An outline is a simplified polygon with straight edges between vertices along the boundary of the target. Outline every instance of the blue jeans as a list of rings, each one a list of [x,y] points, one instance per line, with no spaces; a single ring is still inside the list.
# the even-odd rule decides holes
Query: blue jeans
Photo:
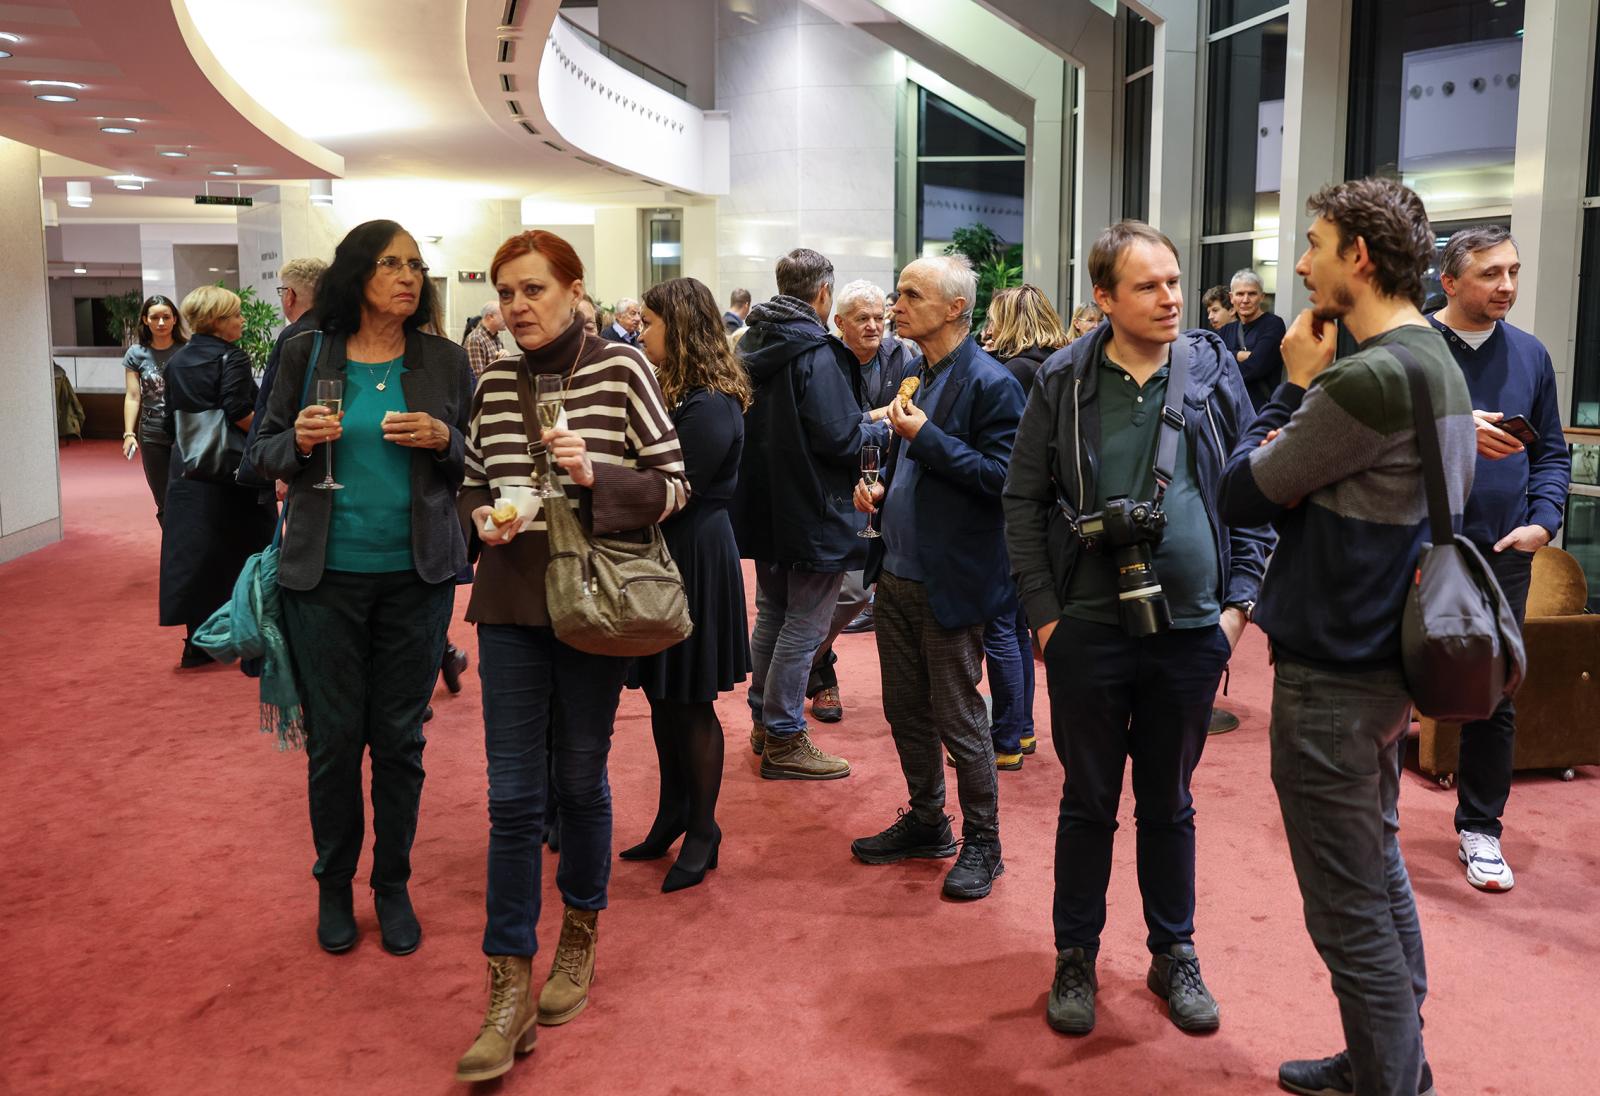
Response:
[[[807,684],[816,651],[826,638],[844,574],[795,570],[784,565],[757,561],[754,566],[757,585],[757,616],[751,641],[753,668],[748,696],[753,721],[764,726],[770,737],[786,738],[807,730],[804,714]]]
[[[484,951],[487,955],[531,956],[537,952],[536,928],[541,907],[541,848],[550,775],[561,802],[561,848],[555,880],[566,905],[587,911],[606,908],[611,856],[612,808],[606,765],[614,720],[629,660],[582,653],[558,641],[550,628],[479,624],[479,674],[482,685],[489,792],[490,831]]]
[[[1023,610],[1019,607],[1015,613],[995,619],[985,626],[983,640],[990,693],[993,700],[992,736],[996,753],[1014,754],[1020,751],[1022,738],[1034,736],[1033,704],[1034,700],[1034,664],[1030,634]]]
[[[1310,935],[1332,976],[1357,1093],[1367,1096],[1414,1096],[1423,1059],[1419,1012],[1426,994],[1426,971],[1416,907],[1398,840],[1398,794],[1404,737],[1412,706],[1399,670],[1336,672],[1280,660],[1276,665],[1271,725],[1272,771]]]

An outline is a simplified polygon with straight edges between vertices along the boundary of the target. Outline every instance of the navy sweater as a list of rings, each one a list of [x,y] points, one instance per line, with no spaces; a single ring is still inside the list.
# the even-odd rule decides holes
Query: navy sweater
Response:
[[[1428,319],[1441,331],[1466,380],[1473,409],[1502,413],[1507,418],[1523,414],[1539,434],[1539,441],[1525,450],[1497,460],[1477,457],[1472,489],[1463,515],[1463,533],[1482,548],[1490,548],[1511,530],[1526,525],[1541,525],[1554,537],[1562,525],[1570,477],[1570,456],[1563,434],[1553,362],[1543,345],[1531,334],[1499,320],[1492,335],[1476,351],[1442,324],[1434,313]]]

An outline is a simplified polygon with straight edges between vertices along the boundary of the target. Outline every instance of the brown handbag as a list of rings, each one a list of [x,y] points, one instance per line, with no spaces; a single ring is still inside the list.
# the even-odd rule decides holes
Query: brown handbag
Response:
[[[645,543],[588,533],[564,492],[558,497],[544,499],[543,514],[547,528],[549,559],[545,580],[547,608],[556,637],[575,649],[592,654],[627,657],[654,655],[688,638],[693,630],[682,577],[668,550],[658,525],[650,525]],[[527,431],[537,440],[538,419],[532,408],[525,371],[519,372],[518,389]],[[542,448],[536,440],[529,445],[530,456]]]

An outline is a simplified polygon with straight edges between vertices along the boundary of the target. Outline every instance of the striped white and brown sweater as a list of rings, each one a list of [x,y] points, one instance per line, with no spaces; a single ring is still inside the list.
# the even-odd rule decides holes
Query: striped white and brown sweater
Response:
[[[494,501],[504,485],[533,486],[536,460],[543,461],[535,426],[533,451],[518,396],[518,374],[572,373],[564,406],[568,428],[584,436],[596,479],[592,488],[580,488],[558,468],[559,480],[591,532],[619,533],[646,528],[684,507],[689,491],[678,437],[651,367],[636,348],[585,335],[581,325],[573,324],[547,346],[493,362],[482,374],[474,398],[467,440],[464,479],[457,508],[469,537],[477,536],[471,512]],[[507,545],[484,547],[478,563],[466,620],[476,623],[548,626],[544,578],[548,559],[547,531],[542,515]]]

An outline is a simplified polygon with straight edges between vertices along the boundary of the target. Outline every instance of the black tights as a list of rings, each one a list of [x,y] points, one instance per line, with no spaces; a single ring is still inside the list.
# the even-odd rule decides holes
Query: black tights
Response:
[[[706,863],[720,834],[715,819],[715,808],[720,789],[724,760],[723,729],[711,702],[684,703],[650,699],[652,731],[661,771],[660,795],[657,814],[645,842],[649,844],[667,844],[678,831],[686,834],[679,858],[687,867],[698,868]]]

